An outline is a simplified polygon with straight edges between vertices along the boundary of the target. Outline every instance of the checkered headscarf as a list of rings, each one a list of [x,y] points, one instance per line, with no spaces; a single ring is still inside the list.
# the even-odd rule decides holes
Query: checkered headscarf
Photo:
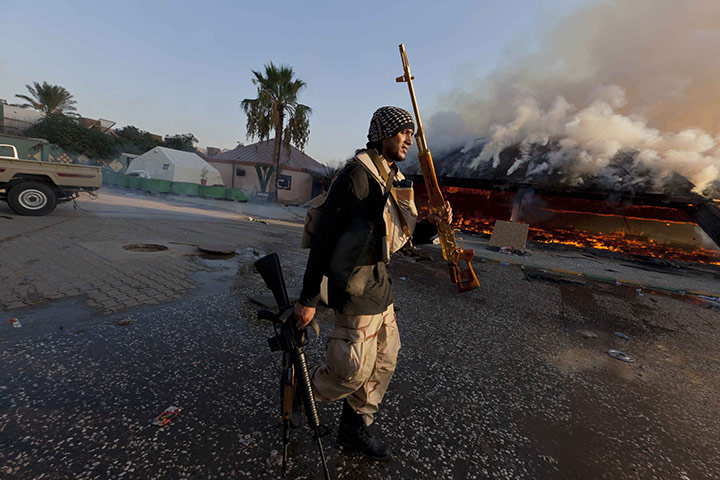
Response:
[[[369,128],[368,139],[370,143],[375,143],[394,136],[401,131],[408,128],[414,130],[414,123],[411,114],[405,110],[401,108],[389,106],[379,108],[375,111],[372,117]]]

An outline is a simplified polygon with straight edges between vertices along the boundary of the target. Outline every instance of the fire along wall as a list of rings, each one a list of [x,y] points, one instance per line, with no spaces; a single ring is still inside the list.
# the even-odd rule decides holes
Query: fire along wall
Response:
[[[717,250],[717,246],[702,230],[688,213],[676,208],[611,203],[603,201],[544,195],[535,195],[531,202],[525,203],[520,210],[518,221],[528,223],[531,229],[531,238],[550,241],[554,238],[570,244],[575,239],[579,245],[593,246],[593,240],[585,237],[604,238],[611,247],[614,240],[620,242],[618,249],[640,244],[661,249],[665,246],[690,251]],[[516,192],[493,191],[459,187],[442,187],[443,193],[453,206],[455,224],[465,230],[487,234],[491,233],[496,220],[509,220],[514,203]],[[424,185],[416,182],[415,187],[417,203],[421,211],[426,210],[427,201]]]

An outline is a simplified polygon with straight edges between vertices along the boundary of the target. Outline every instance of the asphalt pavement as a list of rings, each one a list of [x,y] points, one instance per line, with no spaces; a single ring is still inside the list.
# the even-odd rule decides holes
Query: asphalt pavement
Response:
[[[251,263],[269,252],[279,252],[290,289],[300,287],[307,251],[299,249],[302,209],[169,197],[151,197],[107,190],[96,202],[83,199],[78,210],[63,204],[52,216],[39,219],[17,217],[1,205],[0,243],[3,267],[33,269],[21,277],[0,276],[2,290],[14,292],[0,300],[0,474],[4,478],[280,478],[279,354],[268,349],[271,326],[255,317],[258,306],[249,299],[268,294]],[[532,246],[527,257],[506,256],[484,249],[483,239],[466,235],[466,242],[476,248],[475,268],[481,287],[458,294],[436,245],[419,247],[423,257],[395,255],[390,265],[402,344],[398,367],[373,428],[393,446],[394,456],[389,462],[376,462],[333,446],[341,403],[320,404],[319,417],[333,432],[322,439],[333,478],[405,479],[472,478],[644,478],[720,478],[720,354],[720,310],[715,300],[720,282],[718,266],[655,264],[589,251]],[[291,432],[289,478],[322,478],[317,449],[306,426]],[[308,356],[311,366],[322,360],[324,341],[331,328],[332,313],[325,308],[319,312],[320,340]],[[232,256],[207,256],[193,246],[204,242],[233,244]],[[144,241],[169,247],[163,252],[119,253],[122,246]],[[182,409],[164,428],[152,424],[153,419],[171,405]],[[123,294],[122,283],[130,300],[97,300]],[[127,292],[153,289],[147,300]],[[612,349],[623,353],[628,363],[608,354]],[[9,318],[17,318],[23,326],[15,329]],[[56,257],[63,268],[49,268]],[[71,296],[61,295],[76,284]]]

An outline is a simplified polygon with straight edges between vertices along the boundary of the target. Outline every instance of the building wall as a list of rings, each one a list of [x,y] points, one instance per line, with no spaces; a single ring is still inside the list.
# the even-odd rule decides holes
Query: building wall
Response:
[[[219,171],[227,187],[233,187],[244,191],[250,198],[254,198],[255,194],[261,191],[260,181],[254,164],[237,163],[233,164],[221,162],[213,162],[212,159],[205,159]],[[279,202],[304,204],[312,198],[312,188],[313,178],[308,172],[285,169],[281,169],[280,175],[289,177],[290,183],[290,190],[279,189],[278,194]],[[244,175],[238,175],[238,170],[244,171]]]
[[[25,130],[42,119],[43,113],[33,110],[0,103],[0,133],[4,133],[16,135],[21,134]]]
[[[0,135],[0,144],[10,144],[16,147],[18,158],[23,159],[29,159],[34,158],[41,160],[48,161],[47,154],[46,152],[43,159],[42,153],[39,159],[36,155],[37,151],[34,147],[40,144],[46,144],[48,143],[37,139],[25,138],[21,138],[13,136],[8,136]]]
[[[205,160],[219,171],[224,183],[226,187],[233,187],[232,179],[233,171],[233,165],[229,164],[217,162],[213,162],[209,159],[205,157]],[[234,188],[241,188],[236,185],[235,184]]]
[[[122,153],[115,159],[122,164],[122,171],[125,171],[133,159],[138,157],[140,155],[132,154]]]
[[[286,203],[292,203],[303,204],[311,199],[312,187],[313,180],[311,175],[305,172],[286,170],[281,170],[280,176],[285,175],[291,177],[291,190],[278,189],[278,201]]]

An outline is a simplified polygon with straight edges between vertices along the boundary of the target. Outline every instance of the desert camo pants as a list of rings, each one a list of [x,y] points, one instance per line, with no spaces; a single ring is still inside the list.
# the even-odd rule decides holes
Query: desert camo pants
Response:
[[[348,315],[336,314],[334,328],[326,344],[326,362],[314,368],[311,374],[313,392],[317,401],[332,401],[347,397],[348,402],[355,412],[362,415],[365,423],[368,427],[372,423],[395,369],[398,352],[401,345],[393,305],[390,305],[383,313],[375,315]]]

